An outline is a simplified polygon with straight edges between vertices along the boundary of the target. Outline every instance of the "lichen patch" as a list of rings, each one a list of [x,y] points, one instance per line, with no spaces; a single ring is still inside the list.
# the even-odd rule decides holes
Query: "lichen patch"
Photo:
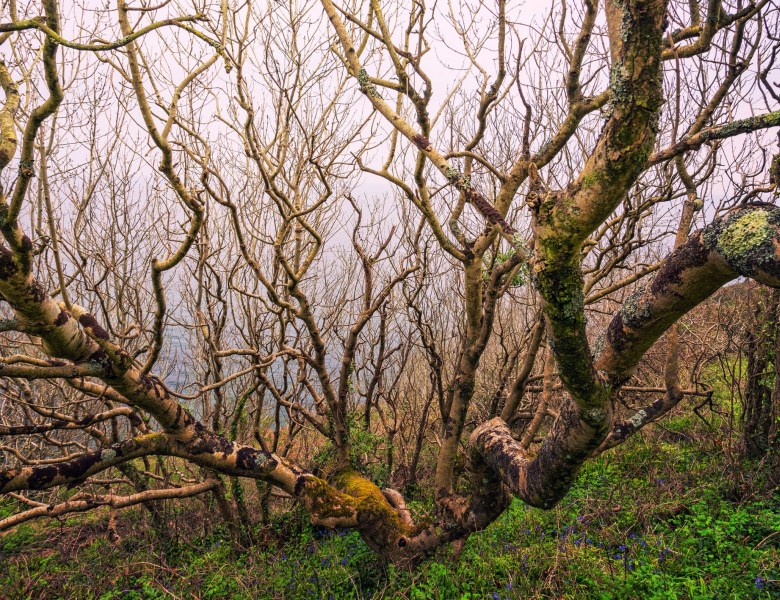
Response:
[[[714,250],[720,253],[734,270],[745,276],[752,276],[757,267],[776,261],[774,239],[777,234],[777,229],[770,219],[769,211],[757,210],[741,211],[726,219],[721,227],[710,227],[704,232],[703,239],[708,250]]]
[[[639,410],[638,412],[631,417],[628,421],[635,429],[641,427],[645,418],[647,417],[647,413],[643,410]]]

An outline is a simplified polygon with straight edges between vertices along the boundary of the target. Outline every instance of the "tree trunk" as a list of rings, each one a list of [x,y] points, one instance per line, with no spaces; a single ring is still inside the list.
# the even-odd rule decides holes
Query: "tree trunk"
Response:
[[[775,371],[776,358],[774,357],[778,328],[778,294],[773,291],[769,294],[764,290],[759,290],[757,307],[752,317],[748,322],[746,353],[747,364],[746,369],[747,378],[744,399],[743,428],[743,451],[747,458],[762,458],[769,450],[770,429],[772,424],[772,412],[773,398],[778,394],[772,389],[778,386],[772,383]]]
[[[773,389],[771,397],[771,404],[768,442],[769,474],[769,481],[780,491],[780,377],[775,376]],[[780,336],[775,335],[774,340],[774,364],[775,374],[780,373]],[[775,319],[774,324],[778,323]],[[777,294],[773,291],[773,295]]]

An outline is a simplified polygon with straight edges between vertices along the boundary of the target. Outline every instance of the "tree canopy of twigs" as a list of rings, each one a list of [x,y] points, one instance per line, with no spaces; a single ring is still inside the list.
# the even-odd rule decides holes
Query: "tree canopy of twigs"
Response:
[[[698,376],[718,350],[706,332],[697,341],[677,321],[723,286],[742,277],[780,288],[780,209],[771,203],[780,188],[780,82],[780,8],[769,0],[583,0],[528,6],[502,0],[342,0],[77,2],[3,0],[0,24],[0,186],[0,450],[0,491],[18,502],[19,512],[0,521],[0,531],[34,518],[143,504],[164,536],[158,501],[211,494],[237,538],[251,538],[254,519],[267,520],[274,501],[300,503],[315,526],[356,529],[380,558],[408,566],[439,545],[462,542],[500,516],[513,496],[532,506],[551,509],[564,497],[585,461],[615,447],[689,398],[698,405],[712,393]],[[425,482],[436,511],[411,515],[404,494]]]

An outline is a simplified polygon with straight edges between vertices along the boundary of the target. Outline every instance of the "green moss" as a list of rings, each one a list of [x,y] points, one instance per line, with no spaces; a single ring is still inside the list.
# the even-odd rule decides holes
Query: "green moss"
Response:
[[[599,407],[603,404],[605,389],[594,379],[589,347],[586,335],[586,321],[583,308],[583,278],[579,262],[579,257],[575,256],[562,261],[554,259],[547,261],[547,269],[534,274],[534,284],[546,303],[545,311],[551,328],[549,344],[555,356],[558,371],[570,392],[583,404]],[[550,248],[544,247],[537,250],[537,257],[544,252],[549,252]]]
[[[595,186],[600,183],[603,179],[603,174],[599,171],[594,171],[583,178],[582,183],[582,189],[585,190]]]
[[[541,205],[540,212],[547,213],[551,213],[555,207],[556,201],[556,195],[551,193],[547,193],[544,198]]]
[[[338,494],[328,483],[315,477],[309,477],[306,483],[306,494],[311,500],[312,506],[318,517],[326,519],[329,518],[348,518],[355,514],[355,506],[350,502],[345,502],[343,497]]]

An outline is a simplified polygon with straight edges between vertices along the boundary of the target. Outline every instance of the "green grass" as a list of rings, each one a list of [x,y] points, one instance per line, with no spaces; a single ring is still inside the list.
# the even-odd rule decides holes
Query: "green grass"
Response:
[[[145,527],[141,509],[122,513],[123,543],[116,549],[105,540],[105,515],[87,515],[70,518],[64,525],[40,522],[23,526],[0,539],[0,598],[152,599],[157,598],[366,599],[370,598],[437,599],[603,598],[716,599],[780,598],[780,497],[761,493],[760,470],[729,460],[719,422],[714,419],[710,430],[697,417],[687,415],[665,422],[652,438],[636,439],[585,466],[576,485],[560,506],[551,511],[532,510],[517,501],[488,529],[470,538],[459,560],[453,563],[449,549],[442,549],[411,573],[382,565],[355,533],[319,531],[307,525],[298,510],[278,517],[267,541],[244,552],[234,551],[227,535],[220,530],[165,551]],[[184,518],[202,518],[192,505]],[[697,439],[686,440],[693,430]]]

